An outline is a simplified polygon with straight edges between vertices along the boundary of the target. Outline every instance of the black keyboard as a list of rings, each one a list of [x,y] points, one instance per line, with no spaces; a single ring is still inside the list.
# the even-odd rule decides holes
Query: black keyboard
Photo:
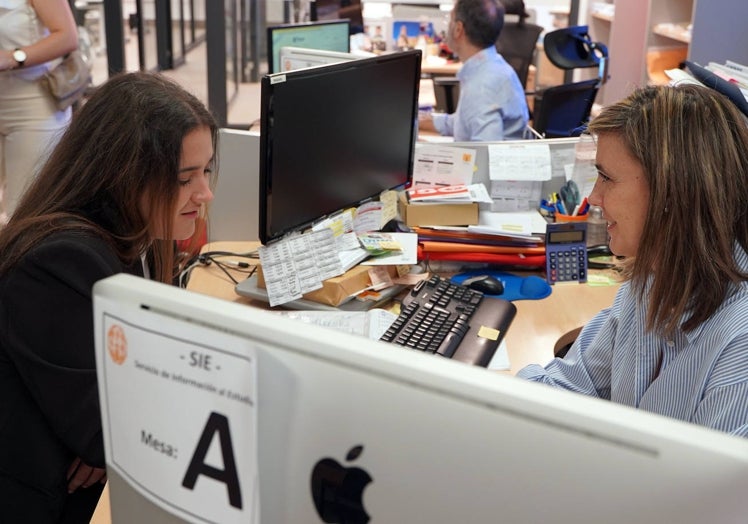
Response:
[[[420,281],[404,299],[399,316],[380,340],[475,365],[486,367],[503,339],[516,313],[516,308],[510,301],[486,296],[482,293],[434,275],[428,280]]]

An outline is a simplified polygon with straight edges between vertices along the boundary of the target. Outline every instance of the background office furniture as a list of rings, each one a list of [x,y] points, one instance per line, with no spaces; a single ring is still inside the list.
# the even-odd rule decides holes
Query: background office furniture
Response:
[[[516,72],[521,84],[526,91],[528,89],[527,82],[530,65],[534,63],[536,50],[539,37],[544,30],[542,26],[525,22],[521,18],[519,22],[506,22],[496,43],[497,50],[512,67]]]
[[[455,112],[459,98],[459,80],[453,76],[437,76],[432,79],[435,99],[435,111],[444,112],[450,114]]]
[[[258,212],[260,135],[258,131],[249,131],[221,128],[219,132],[218,171],[217,185],[214,189],[214,203],[210,207],[208,222],[208,241],[231,240],[241,238],[252,240],[259,238]]]
[[[607,48],[602,44],[591,41],[587,26],[574,26],[547,33],[544,38],[544,48],[547,58],[558,67],[565,70],[589,68],[597,68],[598,72],[597,78],[551,87],[535,93],[533,117],[533,127],[538,133],[546,138],[554,138],[574,136],[579,133],[578,129],[587,123],[599,88],[605,82],[607,75]]]
[[[589,3],[585,11],[586,21],[580,19],[579,23],[588,23],[594,39],[607,45],[614,60],[611,66],[611,80],[600,90],[599,101],[604,105],[608,105],[628,95],[636,87],[644,85],[648,82],[647,57],[651,51],[686,47],[689,60],[705,65],[710,61],[722,63],[731,60],[741,63],[748,63],[748,32],[744,28],[748,13],[748,2],[741,0],[599,0]],[[625,59],[614,59],[621,54]]]

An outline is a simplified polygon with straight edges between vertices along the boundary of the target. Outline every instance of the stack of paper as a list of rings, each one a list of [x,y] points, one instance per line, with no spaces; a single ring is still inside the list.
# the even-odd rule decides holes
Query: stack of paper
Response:
[[[545,220],[535,211],[524,213],[481,213],[481,224],[476,226],[458,227],[417,227],[419,250],[419,260],[441,260],[489,263],[504,266],[541,267],[545,264],[545,246],[544,242]]]

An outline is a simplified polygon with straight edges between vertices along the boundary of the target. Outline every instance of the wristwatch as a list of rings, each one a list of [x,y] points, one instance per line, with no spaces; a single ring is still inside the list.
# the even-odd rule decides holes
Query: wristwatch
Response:
[[[19,67],[23,67],[27,57],[26,52],[19,48],[15,48],[12,54],[12,57],[18,65],[16,66]]]

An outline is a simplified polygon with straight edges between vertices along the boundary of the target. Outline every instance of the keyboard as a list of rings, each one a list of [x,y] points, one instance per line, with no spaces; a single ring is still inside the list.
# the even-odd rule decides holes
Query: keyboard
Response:
[[[510,301],[486,296],[481,292],[459,285],[439,276],[435,276],[419,282],[403,300],[399,316],[379,340],[479,366],[486,367],[503,339],[516,313],[516,307]]]

